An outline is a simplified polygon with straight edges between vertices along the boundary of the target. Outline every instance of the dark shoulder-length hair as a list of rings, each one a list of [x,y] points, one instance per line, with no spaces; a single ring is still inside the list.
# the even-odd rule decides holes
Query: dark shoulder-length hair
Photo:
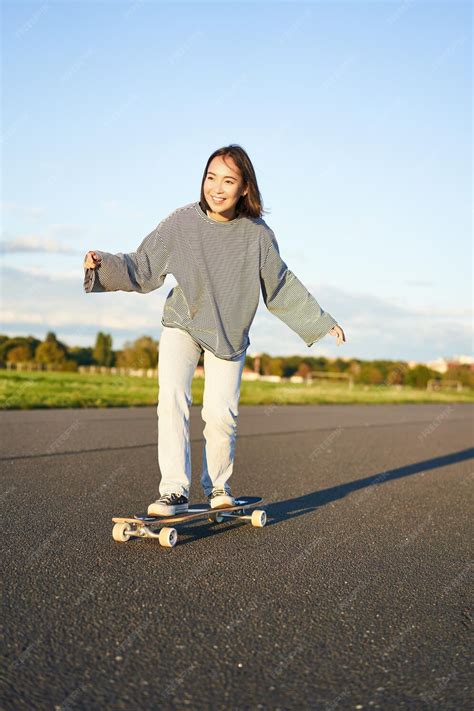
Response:
[[[200,203],[204,210],[212,210],[205,198],[204,191],[204,183],[211,161],[217,156],[222,156],[224,160],[226,156],[230,156],[234,161],[239,170],[244,183],[244,187],[248,187],[247,195],[240,197],[236,205],[235,212],[236,216],[245,216],[253,218],[261,218],[266,211],[263,207],[263,203],[258,186],[255,171],[248,155],[244,149],[238,144],[230,144],[230,145],[219,148],[210,155],[206,164],[201,183]]]

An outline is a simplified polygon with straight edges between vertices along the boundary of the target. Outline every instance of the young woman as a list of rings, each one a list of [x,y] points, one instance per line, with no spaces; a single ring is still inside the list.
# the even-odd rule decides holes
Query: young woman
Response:
[[[290,327],[310,346],[328,333],[336,337],[337,345],[346,340],[342,329],[330,314],[322,310],[319,304],[282,260],[274,233],[262,218],[263,208],[254,168],[245,150],[240,145],[232,144],[217,150],[209,157],[202,178],[200,200],[175,209],[144,239],[135,252],[113,254],[101,251],[89,251],[85,258],[84,288],[86,292],[129,291],[147,293],[160,287],[170,272],[178,283],[168,294],[161,321],[163,329],[159,344],[158,458],[161,475],[159,498],[148,506],[149,515],[170,515],[187,510],[191,481],[189,422],[192,380],[200,355],[204,353],[205,385],[202,414],[205,425],[201,485],[213,509],[234,504],[229,483],[233,468],[241,379],[247,349],[250,343],[248,334],[259,302],[260,289],[267,308]]]

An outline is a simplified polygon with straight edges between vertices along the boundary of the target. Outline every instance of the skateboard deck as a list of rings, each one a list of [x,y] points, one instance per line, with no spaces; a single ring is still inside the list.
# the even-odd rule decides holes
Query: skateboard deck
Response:
[[[245,511],[256,506],[264,500],[260,497],[239,497],[235,499],[235,505],[230,507],[211,508],[209,504],[195,504],[189,506],[188,511],[167,516],[151,516],[146,513],[136,514],[132,517],[112,517],[114,524],[112,536],[116,542],[126,542],[130,537],[147,538],[158,538],[161,545],[165,547],[174,547],[178,538],[176,529],[167,527],[171,524],[183,523],[194,519],[207,518],[209,522],[220,523],[227,519],[249,520],[256,527],[263,527],[266,523],[266,511],[256,509],[249,515]],[[161,527],[159,533],[152,531]]]

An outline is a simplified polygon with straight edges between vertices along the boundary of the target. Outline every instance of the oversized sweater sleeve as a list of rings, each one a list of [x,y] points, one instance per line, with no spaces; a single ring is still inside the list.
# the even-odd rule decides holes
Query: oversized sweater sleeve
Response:
[[[287,266],[280,256],[278,244],[273,232],[269,229],[270,242],[260,269],[260,282],[264,301],[268,310],[284,322],[303,339],[309,347],[324,337],[337,322],[330,314],[322,309],[318,302]]]
[[[135,291],[141,293],[147,293],[158,288],[163,284],[170,265],[170,254],[158,231],[159,226],[145,237],[135,252],[111,254],[107,252],[95,250],[100,258],[100,265],[95,268],[85,268],[84,281],[84,290],[88,293],[92,292],[125,291]]]

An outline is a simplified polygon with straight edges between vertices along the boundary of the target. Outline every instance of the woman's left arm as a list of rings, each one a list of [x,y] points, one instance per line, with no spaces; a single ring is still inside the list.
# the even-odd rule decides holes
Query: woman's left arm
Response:
[[[318,302],[282,260],[274,233],[270,231],[271,241],[262,266],[260,270],[260,280],[263,298],[268,310],[284,322],[304,340],[307,345],[311,346],[329,333],[337,336],[339,342],[340,332],[343,336],[342,329],[337,324],[336,320],[327,312],[322,309]]]

